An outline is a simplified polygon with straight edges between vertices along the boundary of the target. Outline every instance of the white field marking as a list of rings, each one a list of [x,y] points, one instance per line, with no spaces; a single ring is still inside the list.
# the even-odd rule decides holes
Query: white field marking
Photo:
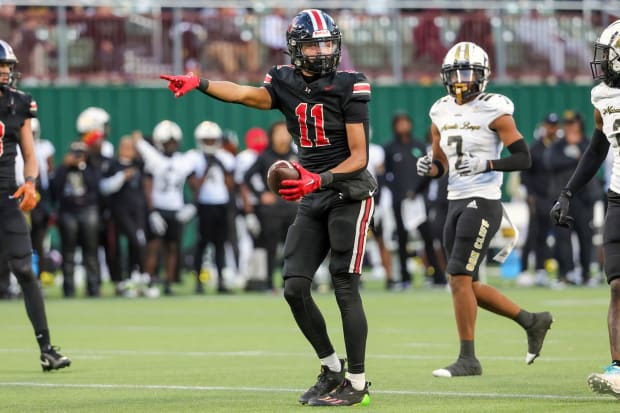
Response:
[[[146,385],[124,384],[82,384],[60,383],[16,382],[0,382],[0,387],[21,387],[44,388],[66,388],[126,390],[161,390],[184,391],[219,391],[242,392],[301,392],[305,389],[269,387],[221,386],[198,386],[176,385]],[[459,392],[433,392],[402,390],[372,390],[375,394],[398,395],[421,396],[461,397],[480,398],[519,399],[560,400],[597,401],[606,400],[600,397],[541,394],[503,393]]]
[[[218,352],[182,351],[153,351],[131,350],[77,350],[71,350],[70,355],[85,358],[104,358],[114,356],[167,356],[190,357],[304,357],[308,357],[308,353],[280,352],[276,352],[257,350]],[[440,355],[376,354],[367,354],[366,358],[370,360],[374,359],[391,360],[448,360],[453,356],[444,354]],[[540,360],[555,362],[560,362],[575,361],[579,362],[588,361],[593,361],[593,357],[574,358],[576,357],[548,357],[541,355]],[[487,360],[492,361],[517,361],[522,362],[524,356],[478,356],[479,360],[483,361]],[[0,348],[0,354],[5,353],[32,353],[33,349],[20,349]],[[605,363],[601,362],[601,366]]]

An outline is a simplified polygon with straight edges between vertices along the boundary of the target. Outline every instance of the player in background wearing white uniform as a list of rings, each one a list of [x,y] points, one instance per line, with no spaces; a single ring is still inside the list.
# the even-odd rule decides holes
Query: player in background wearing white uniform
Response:
[[[234,184],[233,176],[235,165],[234,155],[222,148],[223,132],[217,123],[209,121],[203,121],[196,128],[194,134],[196,142],[200,155],[196,157],[194,173],[190,180],[190,186],[196,195],[199,223],[198,241],[196,245],[194,268],[197,278],[196,293],[204,293],[200,278],[203,262],[204,251],[208,244],[213,244],[215,252],[215,264],[218,274],[217,293],[227,293],[231,291],[224,285],[223,274],[225,263],[225,245],[229,231],[228,209]]]
[[[523,170],[531,166],[528,147],[516,127],[513,117],[513,103],[503,95],[484,93],[490,72],[488,54],[476,44],[462,41],[451,48],[444,59],[441,70],[441,78],[449,94],[435,102],[430,111],[432,142],[432,154],[419,158],[417,166],[418,174],[438,178],[449,172],[448,194],[449,206],[443,237],[448,261],[447,266],[460,345],[460,353],[457,362],[432,372],[435,377],[469,376],[482,374],[482,368],[475,355],[474,345],[475,325],[478,306],[494,313],[514,320],[527,331],[528,349],[525,362],[530,365],[540,353],[546,333],[553,321],[550,313],[531,313],[522,309],[494,288],[480,282],[478,276],[479,267],[487,252],[491,238],[499,228],[502,219],[501,188],[503,171]],[[509,157],[499,158],[504,144],[511,153]]]
[[[237,196],[238,207],[242,214],[237,216],[236,223],[238,237],[239,257],[239,273],[245,276],[249,275],[250,268],[248,268],[249,262],[254,251],[254,240],[259,236],[261,229],[260,223],[254,212],[255,206],[259,203],[256,197],[244,182],[244,175],[256,161],[259,155],[268,147],[269,143],[267,132],[263,129],[258,127],[253,127],[247,131],[244,137],[245,149],[237,154],[235,160],[235,164],[234,182],[238,191]],[[262,178],[258,176],[252,178],[256,185],[262,185]]]
[[[372,142],[372,128],[370,131],[370,139],[367,170],[371,172],[379,184],[377,192],[375,195],[375,207],[372,227],[374,243],[367,243],[367,252],[373,269],[373,273],[383,275],[386,280],[386,288],[389,289],[392,284],[392,269],[390,252],[386,248],[383,235],[383,222],[387,213],[392,213],[387,210],[391,207],[383,201],[382,194],[385,194],[384,184],[385,164],[385,152],[382,146]],[[375,248],[373,244],[377,244]]]
[[[31,237],[34,251],[38,254],[38,276],[44,268],[43,267],[45,253],[43,249],[44,240],[47,234],[49,217],[51,212],[50,178],[53,172],[55,148],[49,140],[41,139],[41,129],[39,120],[36,118],[31,118],[31,126],[34,138],[34,146],[35,154],[39,168],[39,176],[37,182],[38,191],[40,199],[36,207],[30,212],[31,222]]]
[[[613,153],[613,164],[610,185],[608,192],[608,207],[604,225],[603,246],[605,260],[604,268],[611,291],[611,295],[608,313],[608,328],[612,363],[601,373],[593,373],[588,378],[588,384],[595,393],[612,395],[620,399],[620,19],[606,28],[594,44],[594,55],[591,67],[593,78],[602,81],[591,90],[591,101],[594,107],[595,128],[589,146],[582,156],[576,169],[566,186],[561,192],[551,211],[551,217],[556,225],[568,227],[572,225],[573,219],[569,214],[570,201],[573,195],[589,182],[604,162],[610,148]]]
[[[177,124],[168,120],[164,120],[157,124],[153,131],[152,137],[156,149],[141,138],[140,134],[134,134],[137,149],[145,163],[144,171],[146,176],[144,182],[146,203],[148,212],[147,223],[147,250],[145,262],[145,270],[152,278],[156,271],[159,251],[163,243],[166,253],[165,265],[166,279],[164,283],[164,294],[169,295],[174,294],[171,286],[175,276],[180,245],[184,225],[197,213],[194,205],[184,203],[183,194],[184,184],[195,168],[195,154],[190,152],[184,154],[178,151],[179,144],[182,138],[182,131]]]

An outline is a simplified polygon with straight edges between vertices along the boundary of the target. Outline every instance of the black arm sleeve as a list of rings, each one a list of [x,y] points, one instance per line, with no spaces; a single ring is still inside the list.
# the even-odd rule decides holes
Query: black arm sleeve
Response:
[[[491,165],[491,170],[502,171],[515,171],[528,169],[531,165],[531,159],[529,149],[527,145],[523,139],[519,139],[511,144],[507,148],[511,155],[507,157],[490,161]]]
[[[595,128],[591,141],[579,162],[575,171],[569,181],[565,189],[567,189],[573,194],[578,191],[594,177],[607,155],[610,144],[605,135],[601,130]]]

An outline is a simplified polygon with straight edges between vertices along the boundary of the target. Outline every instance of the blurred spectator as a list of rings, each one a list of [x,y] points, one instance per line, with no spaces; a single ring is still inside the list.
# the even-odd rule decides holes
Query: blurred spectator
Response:
[[[99,228],[99,198],[98,193],[100,174],[99,168],[92,164],[87,144],[81,141],[71,143],[69,152],[65,154],[63,162],[56,170],[55,176],[52,182],[52,189],[54,196],[58,201],[58,222],[63,260],[62,264],[63,276],[63,292],[65,297],[75,297],[75,248],[80,247],[82,254],[82,260],[86,277],[86,292],[89,297],[96,297],[100,295],[100,271],[97,253]]]
[[[238,17],[238,9],[230,7],[217,8],[215,15],[206,17],[204,23],[207,30],[207,41],[205,45],[206,57],[210,60],[214,60],[217,65],[227,77],[238,77],[240,73],[251,74],[257,74],[259,66],[258,46],[255,39],[253,39],[251,32],[240,30],[235,19]]]
[[[441,64],[447,50],[441,41],[441,30],[436,21],[440,14],[437,10],[428,10],[421,13],[418,17],[419,21],[417,26],[413,30],[413,44],[415,49],[414,56],[414,65],[417,65],[426,63],[434,71],[436,71],[436,67]]]
[[[45,27],[46,17],[40,14],[28,14],[21,23],[14,36],[14,40],[17,55],[26,57],[20,62],[22,66],[28,68],[29,77],[33,77],[37,79],[46,79],[49,75],[49,71],[47,59],[47,54],[50,47],[45,41],[39,38],[38,32]]]
[[[287,50],[286,38],[282,35],[287,31],[289,20],[286,16],[286,12],[284,8],[275,8],[268,14],[261,17],[260,24],[260,38],[262,43],[267,47],[266,66],[270,67],[273,65],[286,64],[290,64],[290,59],[285,53]]]
[[[203,293],[204,289],[199,277],[203,267],[203,260],[206,247],[211,243],[214,247],[218,284],[217,289],[218,293],[226,293],[230,292],[224,283],[223,272],[225,265],[225,244],[228,239],[230,222],[228,218],[228,214],[234,182],[233,177],[235,162],[233,155],[222,148],[223,133],[220,127],[215,122],[203,121],[196,128],[194,134],[200,154],[197,158],[194,174],[189,181],[194,192],[197,203],[199,223],[198,239],[196,247],[194,268],[197,276],[196,293]]]
[[[97,7],[94,15],[88,19],[88,30],[86,35],[94,40],[95,54],[94,68],[102,78],[109,80],[118,80],[123,71],[123,55],[126,42],[125,23],[125,19],[114,14],[111,7],[104,6]]]
[[[135,272],[141,275],[144,271],[144,261],[146,245],[145,229],[146,223],[145,213],[146,207],[142,185],[142,165],[138,158],[138,154],[132,137],[126,136],[119,141],[118,156],[111,163],[100,182],[100,190],[103,195],[108,197],[111,214],[117,230],[126,237],[128,246],[127,264],[125,268],[128,273]],[[114,280],[118,285],[120,281],[129,278],[119,274]],[[119,249],[118,256],[123,255]]]
[[[566,79],[566,57],[569,53],[577,57],[578,61],[577,67],[587,67],[587,63],[590,58],[590,52],[588,43],[583,38],[574,38],[562,32],[558,24],[558,19],[551,15],[542,16],[536,8],[523,13],[516,26],[516,33],[519,40],[527,44],[531,50],[539,56],[548,59],[550,73],[560,79]]]
[[[416,163],[418,158],[426,154],[426,145],[412,135],[413,125],[411,117],[405,113],[398,113],[393,117],[392,126],[394,137],[385,148],[385,162],[386,184],[393,194],[393,210],[396,223],[399,251],[399,258],[402,287],[408,289],[412,281],[407,266],[409,234],[408,225],[403,216],[404,209],[403,205],[405,200],[414,200],[419,196],[418,201],[422,201],[429,184],[430,178],[420,176],[411,172],[416,170]],[[427,265],[425,277],[429,277],[434,285],[445,285],[446,281],[445,274],[440,265],[436,256],[430,224],[426,218],[417,217],[420,223],[413,226],[419,233],[423,240],[426,254]],[[419,211],[413,215],[417,215]]]
[[[530,152],[532,163],[530,168],[521,172],[521,181],[527,191],[527,202],[529,210],[529,221],[526,241],[523,248],[521,269],[527,271],[529,264],[529,256],[532,251],[535,255],[535,266],[536,274],[535,283],[542,286],[548,284],[548,275],[546,270],[545,263],[552,255],[547,240],[552,228],[551,221],[549,217],[549,205],[553,205],[553,201],[557,193],[551,191],[551,179],[545,158],[545,153],[558,139],[562,134],[559,123],[559,116],[553,112],[546,115],[541,125],[536,131],[535,141],[530,144]]]
[[[467,41],[475,43],[488,53],[491,70],[495,67],[495,51],[493,35],[493,30],[491,24],[490,18],[487,14],[486,10],[474,10],[466,12],[462,17],[462,21],[458,33],[454,42],[455,44],[462,41]]]
[[[285,201],[277,195],[270,191],[267,184],[267,172],[270,166],[278,160],[284,160],[291,161],[297,159],[292,147],[292,138],[284,121],[273,123],[269,130],[269,147],[259,155],[253,166],[245,173],[244,181],[258,200],[255,211],[260,223],[260,229],[257,238],[256,246],[265,249],[267,254],[267,278],[265,287],[266,291],[277,291],[273,278],[276,267],[280,265],[276,257],[278,245],[284,242],[288,228],[294,221],[297,209],[297,203]]]
[[[148,213],[147,220],[147,251],[145,261],[145,271],[152,279],[156,278],[156,270],[162,245],[165,251],[163,259],[165,268],[166,278],[164,282],[164,294],[173,295],[172,285],[174,281],[178,266],[181,240],[184,225],[195,216],[196,208],[192,205],[186,205],[183,198],[184,184],[195,168],[195,154],[190,152],[185,154],[178,152],[179,145],[182,139],[182,131],[177,124],[168,120],[163,120],[157,124],[153,131],[153,140],[155,148],[145,141],[139,133],[134,134],[137,148],[145,164],[144,169],[145,174],[144,185],[146,208]]]
[[[594,203],[601,198],[601,187],[597,180],[593,179],[580,191],[573,195],[570,207],[570,215],[575,218],[573,228],[555,227],[555,256],[559,264],[558,281],[561,285],[569,282],[575,284],[588,283],[590,278],[590,264],[592,260],[593,247],[592,240],[593,233],[592,224]],[[545,158],[552,176],[552,194],[559,194],[565,184],[570,178],[589,143],[588,139],[585,137],[583,119],[580,114],[569,109],[563,113],[563,123],[564,137],[553,144],[545,154]],[[573,251],[571,237],[573,231],[577,234],[579,245],[579,260],[581,267],[581,275],[576,273],[573,258]]]

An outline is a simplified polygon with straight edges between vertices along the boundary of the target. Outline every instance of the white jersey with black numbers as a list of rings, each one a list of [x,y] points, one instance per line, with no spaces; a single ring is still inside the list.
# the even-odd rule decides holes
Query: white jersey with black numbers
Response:
[[[184,205],[183,189],[187,177],[193,173],[197,160],[197,156],[192,150],[185,153],[176,152],[169,156],[163,154],[156,149],[144,140],[139,140],[136,146],[145,164],[144,168],[145,172],[151,175],[153,180],[151,198],[153,207],[157,209],[172,211],[179,211]]]
[[[220,205],[228,203],[231,195],[226,183],[226,176],[230,174],[234,176],[235,166],[235,157],[229,152],[220,148],[216,153],[207,157],[203,155],[198,158],[195,166],[194,173],[202,182],[197,198],[199,204],[210,205]]]
[[[592,89],[591,94],[591,100],[593,105],[601,114],[603,121],[603,131],[610,143],[610,149],[613,154],[612,166],[609,187],[613,192],[620,193],[620,89],[616,88],[612,88],[603,83],[601,83]]]
[[[489,125],[502,115],[513,115],[514,107],[512,101],[503,95],[490,93],[482,93],[470,102],[460,105],[456,103],[453,97],[446,96],[438,100],[431,108],[429,114],[433,123],[440,132],[440,144],[441,148],[448,158],[449,168],[448,196],[450,200],[478,197],[489,199],[501,199],[502,172],[494,171],[468,176],[462,176],[457,173],[456,168],[457,163],[464,157],[469,156],[476,157],[486,160],[499,159],[503,145],[496,132],[490,129]]]

